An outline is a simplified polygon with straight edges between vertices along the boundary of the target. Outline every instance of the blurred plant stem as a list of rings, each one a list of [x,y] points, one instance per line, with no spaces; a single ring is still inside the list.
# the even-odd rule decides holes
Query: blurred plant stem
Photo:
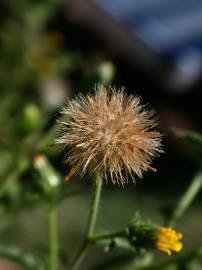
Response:
[[[56,206],[53,200],[49,200],[48,205],[48,218],[49,244],[49,270],[58,270],[58,246],[57,227],[57,213]]]
[[[194,247],[186,252],[182,254],[177,255],[166,260],[161,261],[147,266],[141,267],[134,267],[129,270],[164,270],[171,266],[176,265],[178,265],[185,266],[187,262],[192,260],[196,258],[202,258],[202,244],[199,244]],[[169,269],[171,269],[170,267]]]
[[[91,241],[91,238],[93,234],[95,228],[97,217],[99,206],[100,199],[102,186],[102,177],[98,174],[96,174],[95,177],[93,194],[92,199],[90,212],[88,222],[86,233],[84,240],[72,264],[68,270],[77,270],[84,256]]]
[[[167,220],[166,225],[168,225],[170,226],[174,224],[176,220],[182,216],[193,201],[199,192],[202,186],[202,170],[199,170],[195,176],[193,178],[190,184],[182,196],[178,203],[176,208],[175,208],[171,214],[170,218]]]
[[[121,229],[123,230],[116,231],[100,234],[93,235],[90,237],[90,241],[94,242],[92,243],[101,242],[106,240],[110,240],[116,238],[127,237],[127,233],[125,229]]]

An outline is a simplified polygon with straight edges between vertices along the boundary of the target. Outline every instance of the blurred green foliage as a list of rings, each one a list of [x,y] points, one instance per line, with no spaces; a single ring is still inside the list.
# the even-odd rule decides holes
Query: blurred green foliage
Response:
[[[65,50],[65,38],[63,34],[60,30],[51,29],[50,25],[61,10],[63,4],[59,1],[29,1],[21,0],[16,2],[10,1],[2,1],[2,8],[3,16],[1,17],[0,46],[0,87],[1,91],[0,108],[0,196],[1,207],[0,210],[4,217],[4,222],[6,221],[5,216],[25,206],[31,197],[36,197],[37,185],[33,176],[29,177],[29,181],[25,181],[25,176],[33,174],[32,158],[34,154],[40,151],[45,151],[46,153],[55,152],[54,148],[49,148],[48,144],[53,143],[54,133],[54,124],[50,122],[54,114],[62,104],[57,104],[57,92],[59,92],[56,85],[52,92],[45,92],[44,85],[59,78],[64,78],[81,64],[79,59],[76,53]],[[45,102],[51,95],[56,99],[56,103]],[[62,101],[67,97],[64,89]]]

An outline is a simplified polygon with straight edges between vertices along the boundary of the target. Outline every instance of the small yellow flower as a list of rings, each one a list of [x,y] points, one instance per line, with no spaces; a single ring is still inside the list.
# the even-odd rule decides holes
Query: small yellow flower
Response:
[[[157,230],[157,236],[156,245],[159,250],[168,254],[169,255],[171,255],[172,251],[178,252],[181,251],[182,247],[182,243],[178,240],[181,240],[182,238],[182,234],[177,232],[171,228],[161,227]]]

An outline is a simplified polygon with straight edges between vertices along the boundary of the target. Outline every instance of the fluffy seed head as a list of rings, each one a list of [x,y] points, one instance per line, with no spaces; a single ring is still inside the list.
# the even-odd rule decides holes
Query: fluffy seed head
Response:
[[[95,91],[95,95],[79,96],[74,100],[70,101],[62,111],[62,114],[67,115],[70,121],[59,121],[60,125],[58,135],[56,139],[56,144],[63,145],[67,152],[65,162],[69,163],[73,168],[74,173],[84,173],[87,171],[91,173],[98,172],[104,174],[105,178],[110,180],[114,183],[121,183],[123,186],[128,180],[128,175],[132,176],[132,180],[135,175],[142,177],[144,171],[150,170],[154,170],[150,164],[155,155],[161,152],[161,138],[160,133],[154,130],[157,124],[154,111],[147,110],[140,103],[140,98],[136,96],[126,96],[123,89],[116,90],[111,88],[107,89],[100,85]]]

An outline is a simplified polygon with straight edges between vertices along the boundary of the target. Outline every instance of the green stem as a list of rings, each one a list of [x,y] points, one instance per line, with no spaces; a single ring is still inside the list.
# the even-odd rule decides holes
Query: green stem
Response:
[[[106,233],[92,235],[89,239],[90,241],[94,243],[98,242],[112,239],[120,237],[119,238],[125,237],[126,235],[126,234],[125,230],[120,230],[118,231],[117,231]]]
[[[184,265],[189,261],[195,258],[201,258],[202,256],[202,246],[201,244],[194,247],[190,250],[184,253],[185,254],[180,254],[163,261],[159,262],[146,266],[140,267],[136,267],[130,269],[132,270],[159,270],[166,269],[166,267],[173,265]]]
[[[102,185],[102,177],[98,174],[96,174],[95,179],[93,195],[92,200],[90,212],[89,219],[87,227],[87,238],[90,238],[94,231],[95,226],[96,222],[99,205],[101,193]]]
[[[58,270],[58,246],[57,227],[57,213],[55,203],[51,200],[50,199],[48,206],[48,219],[49,237],[49,270]]]
[[[90,243],[91,237],[93,234],[96,223],[100,199],[102,184],[102,179],[100,175],[98,174],[96,174],[92,199],[90,212],[87,227],[85,237],[83,242],[69,269],[70,270],[74,270],[78,269],[79,266],[84,257],[88,247]]]
[[[175,209],[172,214],[170,219],[168,220],[167,225],[173,225],[176,220],[181,217],[190,205],[199,192],[202,186],[202,171],[200,170],[194,177],[187,189],[178,203],[177,207]]]
[[[80,265],[84,257],[87,250],[88,244],[89,243],[85,240],[87,239],[85,239],[82,244],[75,257],[72,264],[69,269],[70,270],[74,270],[78,269],[78,268]]]

